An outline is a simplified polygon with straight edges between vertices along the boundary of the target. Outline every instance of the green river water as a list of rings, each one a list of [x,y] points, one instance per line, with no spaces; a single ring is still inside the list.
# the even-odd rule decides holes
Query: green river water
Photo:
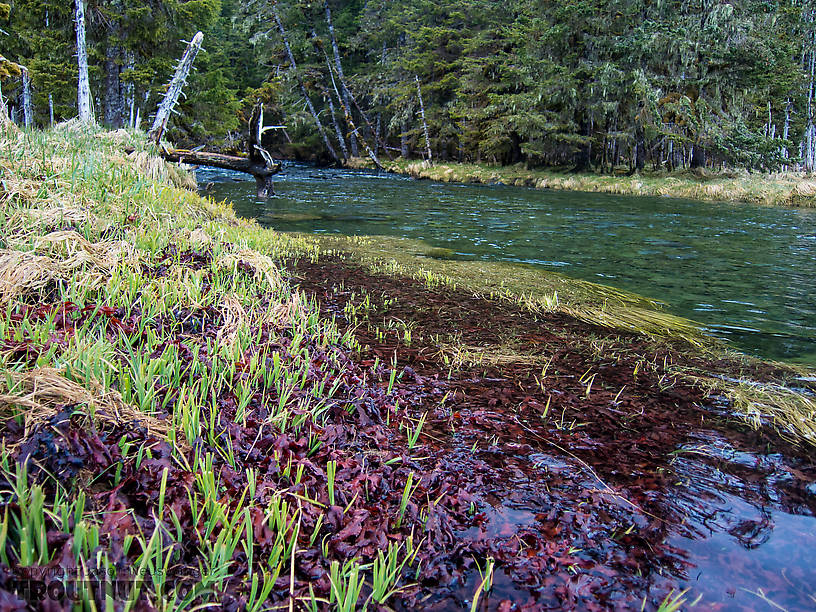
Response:
[[[238,213],[281,231],[397,236],[422,240],[435,247],[449,248],[460,258],[527,263],[571,276],[621,288],[666,302],[668,311],[701,322],[711,334],[727,339],[739,349],[763,357],[816,365],[816,210],[763,207],[744,204],[698,202],[669,198],[635,197],[498,186],[443,184],[376,172],[323,169],[290,162],[276,180],[277,195],[263,202],[256,199],[253,179],[224,171],[199,170],[199,182],[213,198],[232,200]]]

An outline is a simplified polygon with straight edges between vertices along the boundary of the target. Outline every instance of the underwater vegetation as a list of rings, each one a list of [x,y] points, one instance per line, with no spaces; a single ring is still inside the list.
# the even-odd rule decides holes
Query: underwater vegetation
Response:
[[[797,370],[724,353],[677,320],[677,335],[661,320],[648,330],[632,326],[645,316],[604,315],[589,286],[585,298],[569,296],[565,280],[558,298],[486,291],[435,272],[367,254],[362,239],[331,243],[273,232],[237,218],[230,208],[190,192],[189,175],[156,159],[137,133],[66,130],[6,134],[0,142],[0,368],[0,600],[6,609],[37,607],[100,609],[182,609],[209,605],[226,609],[515,609],[640,607],[667,610],[694,603],[710,608],[754,607],[763,601],[800,609],[813,603],[814,488],[812,386]],[[620,295],[614,313],[635,305],[645,312],[649,305]]]

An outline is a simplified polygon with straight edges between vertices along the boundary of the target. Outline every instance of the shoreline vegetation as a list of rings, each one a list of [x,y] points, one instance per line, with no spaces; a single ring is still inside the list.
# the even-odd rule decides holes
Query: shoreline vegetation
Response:
[[[25,605],[13,581],[63,569],[85,586],[77,593],[84,608],[112,606],[114,597],[88,585],[103,572],[126,587],[119,600],[126,610],[214,605],[229,609],[387,609],[379,606],[462,608],[509,601],[569,608],[593,606],[672,610],[689,601],[715,602],[722,584],[736,585],[739,602],[750,606],[755,591],[795,607],[814,597],[807,577],[792,590],[769,573],[749,575],[740,564],[721,568],[709,584],[688,592],[671,539],[687,521],[706,520],[711,492],[679,473],[677,458],[704,471],[727,470],[720,450],[758,458],[736,466],[728,485],[731,494],[765,479],[764,457],[783,457],[784,498],[794,509],[811,507],[816,418],[812,372],[734,353],[700,335],[692,323],[663,313],[650,300],[557,275],[508,278],[502,267],[484,270],[402,241],[282,234],[237,217],[230,206],[198,195],[191,174],[160,159],[140,132],[106,132],[71,121],[48,132],[7,130],[0,137],[0,505],[0,598],[9,607]],[[791,547],[788,560],[807,568],[808,546]],[[761,493],[763,508],[780,506],[775,491]],[[547,509],[536,514],[505,503]],[[582,589],[564,589],[580,574]]]
[[[380,160],[381,165],[388,171],[421,179],[452,183],[520,186],[533,188],[639,196],[670,197],[702,201],[723,201],[806,208],[816,208],[816,175],[805,173],[768,173],[740,171],[717,173],[706,170],[695,171],[686,170],[675,173],[644,173],[616,175],[528,169],[522,164],[503,166],[470,163],[438,162],[431,164],[415,160],[400,159],[394,161]],[[368,158],[349,158],[344,165],[352,169],[374,169],[374,163]]]

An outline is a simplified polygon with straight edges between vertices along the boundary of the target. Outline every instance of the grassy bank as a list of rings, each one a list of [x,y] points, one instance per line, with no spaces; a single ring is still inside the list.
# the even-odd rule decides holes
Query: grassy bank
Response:
[[[473,267],[405,243],[278,234],[236,217],[230,207],[196,195],[188,174],[156,158],[139,134],[90,130],[70,125],[51,132],[9,132],[0,139],[0,409],[3,415],[0,452],[0,594],[7,606],[24,605],[13,580],[43,578],[60,569],[81,581],[80,608],[178,609],[204,605],[253,610],[424,606],[427,596],[469,607],[490,596],[494,567],[501,581],[520,575],[514,597],[546,573],[562,584],[599,558],[603,571],[582,574],[601,588],[615,574],[613,601],[657,609],[678,583],[620,560],[632,546],[657,569],[669,562],[658,535],[643,527],[642,542],[617,542],[663,511],[639,481],[616,481],[647,468],[663,475],[691,430],[706,419],[746,446],[755,434],[772,449],[816,445],[816,403],[779,385],[799,372],[721,352],[703,342],[690,323],[662,314],[641,298],[555,275],[508,278],[510,269]],[[566,519],[524,535],[525,548],[514,548],[493,532],[473,541],[460,534],[483,531],[494,495],[512,495],[516,485],[488,459],[500,450],[513,463],[521,441],[557,453],[581,475],[557,486]],[[582,607],[594,602],[593,588],[581,594],[551,593],[562,605]],[[544,470],[535,470],[535,495],[552,495]],[[713,396],[728,406],[720,416],[700,408]],[[616,447],[594,456],[589,434]],[[98,587],[100,574],[115,578],[117,592]],[[573,522],[574,509],[589,504],[586,518]],[[559,559],[549,568],[530,564],[547,556]],[[585,556],[589,547],[616,553]]]
[[[484,164],[435,163],[431,165],[421,162],[400,159],[392,162],[384,161],[385,167],[390,171],[420,179],[459,183],[499,184],[548,189],[643,196],[663,196],[708,201],[729,201],[768,205],[807,207],[816,207],[816,177],[802,173],[782,173],[766,174],[735,171],[727,175],[705,172],[651,173],[647,172],[630,176],[559,172],[548,170],[528,170],[523,165],[505,166],[492,166]],[[371,160],[364,158],[349,159],[349,168],[373,168]]]

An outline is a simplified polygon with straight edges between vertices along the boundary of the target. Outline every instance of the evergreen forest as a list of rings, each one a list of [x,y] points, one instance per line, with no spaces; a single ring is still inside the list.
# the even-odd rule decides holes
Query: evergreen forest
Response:
[[[729,0],[559,0],[359,0],[318,2],[259,0],[93,0],[85,5],[91,94],[95,121],[112,128],[148,123],[187,41],[200,29],[205,43],[168,131],[169,139],[191,146],[237,147],[254,102],[261,99],[280,128],[265,136],[283,156],[339,161],[371,152],[381,156],[544,167],[553,166],[602,172],[710,167],[772,171],[813,169],[816,150],[813,101],[816,60],[816,9],[811,1]],[[52,0],[14,0],[1,13],[2,89],[15,120],[45,126],[77,115],[76,5]],[[25,86],[31,89],[31,108],[26,116],[23,100]]]

